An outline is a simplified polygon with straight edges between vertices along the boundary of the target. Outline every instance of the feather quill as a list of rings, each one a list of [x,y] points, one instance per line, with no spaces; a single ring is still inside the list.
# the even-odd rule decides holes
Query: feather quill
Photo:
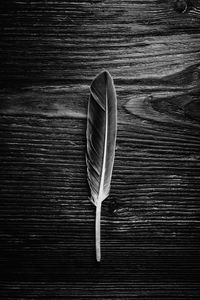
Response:
[[[101,203],[108,197],[110,189],[111,179],[114,161],[116,141],[117,125],[117,99],[114,84],[111,76],[108,71],[103,71],[92,82],[90,89],[90,97],[88,105],[87,126],[86,136],[87,138],[87,152],[86,156],[87,174],[88,181],[91,192],[91,201],[96,207],[96,220],[95,225],[96,247],[96,258],[98,262],[101,260],[100,237]]]

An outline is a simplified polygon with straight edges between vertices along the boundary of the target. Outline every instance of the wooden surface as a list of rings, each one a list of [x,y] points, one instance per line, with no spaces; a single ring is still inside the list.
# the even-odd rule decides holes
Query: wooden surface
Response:
[[[1,189],[0,212],[1,284],[2,299],[193,299],[199,299],[199,272],[200,184],[200,1],[131,0],[71,1],[14,1],[1,1],[0,7],[1,37],[1,79],[0,102],[1,155],[0,184]],[[102,263],[95,263],[94,226],[95,209],[88,199],[89,191],[86,179],[85,150],[86,111],[91,80],[103,69],[108,69],[114,79],[118,97],[118,131],[116,155],[110,197],[103,203],[102,220]]]

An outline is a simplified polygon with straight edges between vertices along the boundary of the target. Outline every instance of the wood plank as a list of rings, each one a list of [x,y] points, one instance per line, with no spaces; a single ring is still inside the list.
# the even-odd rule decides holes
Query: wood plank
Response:
[[[1,204],[0,217],[1,262],[4,277],[1,283],[2,299],[138,299],[199,299],[199,248],[200,136],[199,132],[200,122],[199,104],[200,88],[200,65],[199,61],[200,31],[200,1],[182,1],[178,6],[176,1],[113,0],[95,1],[56,1],[13,1],[1,5],[1,55],[2,59],[0,101],[0,124],[1,136],[0,151],[2,159],[0,171]],[[103,203],[102,220],[102,262],[99,266],[95,261],[94,236],[94,208],[88,199],[89,191],[86,178],[85,149],[86,112],[91,80],[104,68],[109,70],[114,79],[118,97],[118,130],[116,156],[110,197]]]

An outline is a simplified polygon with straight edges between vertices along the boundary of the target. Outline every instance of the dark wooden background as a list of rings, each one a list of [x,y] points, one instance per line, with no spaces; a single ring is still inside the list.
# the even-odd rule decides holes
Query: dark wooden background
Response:
[[[199,240],[200,220],[200,118],[200,1],[129,0],[53,1],[8,0],[0,2],[1,41],[0,96],[1,163],[0,176],[1,197],[0,201],[1,295],[2,299],[157,299],[199,299],[200,295],[198,290],[200,266],[198,260],[200,256]],[[89,191],[86,178],[85,149],[86,112],[91,80],[103,69],[109,70],[114,79],[118,97],[118,131],[116,155],[110,197],[104,202],[102,214],[102,264],[95,263],[94,232],[95,209],[88,199]]]

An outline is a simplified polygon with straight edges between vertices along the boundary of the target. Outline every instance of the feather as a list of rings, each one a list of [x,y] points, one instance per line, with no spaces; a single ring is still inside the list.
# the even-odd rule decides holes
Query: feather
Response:
[[[100,238],[100,230],[101,208],[102,201],[108,197],[110,189],[111,179],[114,161],[116,141],[117,125],[117,99],[114,84],[111,76],[108,71],[103,71],[93,81],[90,88],[90,97],[88,105],[87,126],[86,136],[87,138],[87,150],[86,159],[88,183],[91,191],[91,201],[96,207],[96,220],[95,224],[96,246],[96,257],[97,261],[101,261]]]

